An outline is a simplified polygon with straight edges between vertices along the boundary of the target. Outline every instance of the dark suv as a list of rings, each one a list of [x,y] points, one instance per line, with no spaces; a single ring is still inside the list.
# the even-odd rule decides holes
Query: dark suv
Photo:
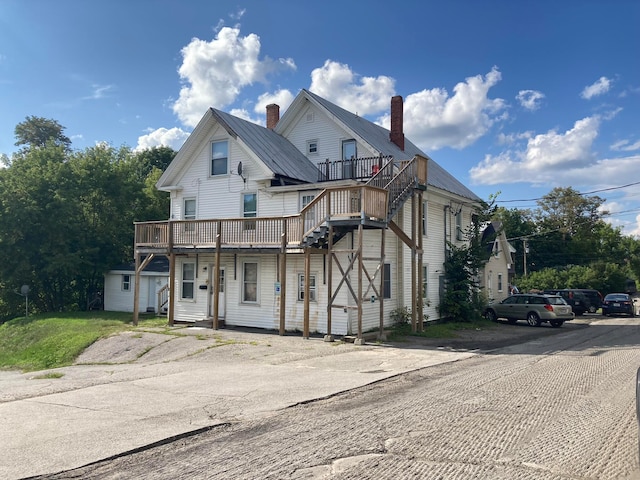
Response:
[[[551,289],[543,291],[546,294],[560,295],[572,308],[573,313],[577,316],[580,316],[589,310],[590,303],[588,297],[583,292],[578,289]]]

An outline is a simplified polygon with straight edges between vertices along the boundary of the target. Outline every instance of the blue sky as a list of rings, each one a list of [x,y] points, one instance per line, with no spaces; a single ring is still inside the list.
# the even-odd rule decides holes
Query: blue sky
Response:
[[[0,0],[0,153],[10,155],[15,151],[14,127],[30,115],[56,119],[79,150],[100,142],[139,148],[163,144],[178,148],[210,105],[264,125],[266,104],[279,103],[281,115],[300,89],[306,88],[349,110],[388,127],[390,98],[395,94],[405,97],[405,135],[483,199],[499,192],[498,203],[509,208],[535,208],[535,200],[557,186],[570,187],[584,193],[595,192],[606,199],[607,220],[627,233],[640,236],[640,2],[633,0],[476,1],[472,0],[371,1],[217,0]]]

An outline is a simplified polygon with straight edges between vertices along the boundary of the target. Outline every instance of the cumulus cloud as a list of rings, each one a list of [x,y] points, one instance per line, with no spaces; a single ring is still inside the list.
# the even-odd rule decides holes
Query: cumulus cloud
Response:
[[[137,147],[133,150],[137,151],[158,146],[165,146],[178,151],[190,133],[176,127],[169,129],[161,128],[151,131],[147,134],[139,137]]]
[[[590,99],[596,96],[602,95],[610,90],[612,82],[611,80],[603,76],[594,83],[584,88],[580,95],[583,99]]]
[[[280,70],[295,70],[295,63],[291,58],[274,60],[267,57],[259,59],[261,45],[259,36],[252,34],[242,37],[239,28],[222,27],[213,40],[207,41],[195,38],[181,50],[183,60],[178,72],[183,83],[179,96],[173,107],[173,111],[186,126],[194,127],[208,108],[212,106],[221,109],[233,103],[243,88],[258,82],[264,82],[270,73]]]
[[[513,183],[524,182],[536,184],[546,184],[554,182],[573,184],[576,180],[576,176],[588,171],[594,164],[591,148],[598,133],[600,119],[597,115],[576,121],[573,128],[562,133],[552,130],[544,134],[535,135],[528,139],[525,150],[508,151],[496,156],[486,155],[482,162],[470,170],[472,181],[477,184],[493,185],[501,183]],[[599,178],[600,173],[590,179]]]
[[[352,71],[349,66],[327,59],[322,67],[314,69],[311,74],[311,85],[309,90],[349,111],[362,115],[376,114],[389,109],[390,100],[394,93],[395,80],[389,76],[367,77],[361,77]]]
[[[486,134],[495,123],[507,117],[505,100],[498,98],[492,99],[488,97],[489,90],[501,80],[501,74],[495,66],[486,76],[479,75],[468,78],[454,86],[452,97],[445,89],[436,88],[411,94],[406,97],[404,105],[404,132],[415,143],[427,151],[448,147],[459,149],[467,147]],[[387,115],[380,119],[380,123],[388,128],[391,120]]]
[[[266,106],[270,104],[277,104],[280,108],[280,113],[282,114],[294,100],[294,95],[289,90],[281,89],[273,93],[265,93],[259,96],[258,100],[255,105],[254,112],[265,116],[266,112]]]
[[[545,95],[541,92],[533,90],[520,90],[516,98],[522,107],[528,110],[533,111],[537,110],[540,106],[540,102],[545,98]]]

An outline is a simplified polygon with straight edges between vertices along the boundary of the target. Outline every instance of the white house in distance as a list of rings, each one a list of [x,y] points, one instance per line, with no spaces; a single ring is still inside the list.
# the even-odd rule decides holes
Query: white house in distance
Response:
[[[167,309],[168,298],[169,264],[167,257],[163,256],[155,256],[138,276],[140,284],[138,299],[138,311],[161,313]],[[134,283],[136,279],[135,264],[130,263],[116,266],[104,275],[104,289],[103,308],[107,311],[134,312]]]
[[[437,320],[439,300],[444,287],[443,266],[448,242],[464,242],[459,233],[469,225],[478,197],[403,136],[403,97],[391,98],[391,131],[341,108],[307,90],[302,90],[281,118],[278,105],[268,105],[266,128],[210,107],[157,183],[157,188],[172,194],[169,221],[136,223],[135,242],[137,273],[153,256],[164,255],[170,258],[170,282],[169,323],[207,320],[217,329],[221,320],[227,325],[294,331],[331,335],[358,335],[391,324],[390,312],[405,305],[414,312],[412,326],[421,330],[423,314]]]
[[[479,283],[489,301],[498,302],[510,295],[509,287],[515,272],[513,256],[515,252],[513,246],[509,243],[505,232],[502,223],[498,221],[492,221],[487,224],[482,233],[482,239],[489,251],[490,256],[481,273],[481,277]]]

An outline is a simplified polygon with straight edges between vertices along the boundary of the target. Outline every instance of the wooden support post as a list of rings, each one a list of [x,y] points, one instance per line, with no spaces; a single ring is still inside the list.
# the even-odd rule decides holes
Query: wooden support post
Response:
[[[334,231],[333,226],[329,225],[328,230],[328,251],[326,257],[328,261],[327,270],[327,293],[328,297],[327,304],[327,332],[324,338],[324,341],[330,342],[334,340],[332,333],[332,307],[333,303],[332,280],[333,249],[333,239]]]
[[[280,283],[280,300],[279,323],[279,335],[284,335],[286,328],[286,315],[285,317],[286,309],[286,280],[287,276],[286,269],[286,248],[288,240],[287,239],[287,222],[286,218],[283,218],[282,223],[281,244],[280,259],[279,276],[278,280]]]
[[[416,247],[416,196],[412,194],[411,201],[411,275],[411,329],[414,334],[417,330],[416,301]]]
[[[170,269],[169,276],[169,298],[168,321],[169,325],[174,326],[175,297],[175,271],[176,255],[172,252],[169,256],[169,265]]]
[[[216,225],[217,230],[216,233],[216,242],[214,276],[214,292],[213,305],[214,309],[213,316],[213,323],[212,328],[216,331],[219,327],[219,305],[220,283],[220,271],[221,249],[221,245],[222,241],[221,234],[222,222],[219,220]]]
[[[303,332],[303,338],[308,339],[309,337],[309,311],[310,275],[310,260],[311,256],[310,254],[310,250],[307,248],[304,253],[305,257],[304,290],[304,309]]]
[[[380,266],[381,276],[380,280],[379,301],[379,330],[380,328],[379,337],[380,340],[385,340],[384,327],[384,271],[385,249],[385,234],[386,230],[384,227],[381,231],[381,238],[380,243],[381,247],[380,254]]]
[[[424,297],[423,286],[424,282],[423,275],[423,239],[422,220],[424,212],[423,211],[423,196],[422,191],[419,191],[417,200],[418,206],[417,224],[416,229],[418,230],[417,243],[417,250],[418,256],[417,260],[418,268],[418,289],[417,304],[418,326],[418,332],[422,332],[424,328]]]
[[[361,222],[358,227],[358,295],[356,300],[357,302],[357,326],[358,330],[357,337],[360,342],[358,343],[363,344],[364,342],[362,335],[362,311],[363,307],[362,296],[362,281],[363,259],[363,226]]]
[[[136,326],[138,325],[139,310],[140,274],[140,254],[135,250],[135,262],[134,285],[134,294],[133,317],[133,325]]]

